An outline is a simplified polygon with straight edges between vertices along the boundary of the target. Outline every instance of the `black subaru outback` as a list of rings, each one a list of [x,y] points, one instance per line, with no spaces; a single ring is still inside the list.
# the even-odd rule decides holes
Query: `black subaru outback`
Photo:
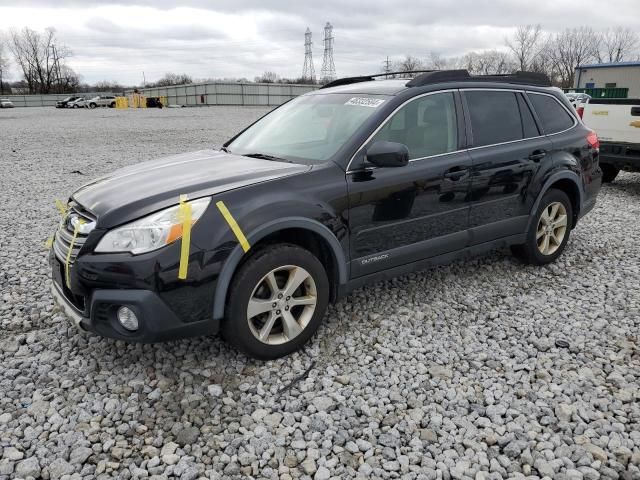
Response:
[[[372,76],[341,79],[278,107],[226,142],[221,151],[198,151],[128,167],[81,187],[70,198],[51,250],[54,298],[81,328],[104,336],[136,342],[154,342],[221,331],[225,339],[253,357],[270,360],[301,348],[317,329],[329,303],[363,284],[508,245],[523,262],[540,265],[554,261],[562,252],[577,221],[593,208],[601,182],[598,137],[583,125],[562,93],[544,76],[522,72],[505,76],[471,76],[465,71],[424,72],[412,79],[377,79]]]

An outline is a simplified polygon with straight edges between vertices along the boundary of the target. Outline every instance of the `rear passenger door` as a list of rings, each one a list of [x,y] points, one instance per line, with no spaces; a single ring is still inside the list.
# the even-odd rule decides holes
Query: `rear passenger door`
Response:
[[[529,198],[530,188],[542,164],[550,159],[551,142],[541,134],[528,102],[523,92],[513,90],[481,89],[467,89],[462,92],[472,146],[469,150],[472,160],[470,226],[471,244],[478,244],[525,232],[531,203]]]

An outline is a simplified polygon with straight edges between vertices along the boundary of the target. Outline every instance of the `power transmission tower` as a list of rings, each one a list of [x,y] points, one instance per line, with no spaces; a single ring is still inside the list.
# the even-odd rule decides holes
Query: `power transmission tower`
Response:
[[[311,83],[316,83],[315,71],[314,66],[312,55],[312,33],[308,27],[305,33],[305,58],[302,76],[302,81],[308,81]]]
[[[392,71],[391,66],[391,61],[390,61],[388,56],[387,56],[385,61],[383,61],[383,73],[388,74],[391,72]],[[388,75],[387,76],[384,78],[388,78]]]
[[[324,44],[324,52],[321,73],[322,82],[327,83],[336,79],[336,73],[333,55],[333,43],[334,39],[333,34],[333,27],[328,21],[324,28],[324,36],[323,40]]]

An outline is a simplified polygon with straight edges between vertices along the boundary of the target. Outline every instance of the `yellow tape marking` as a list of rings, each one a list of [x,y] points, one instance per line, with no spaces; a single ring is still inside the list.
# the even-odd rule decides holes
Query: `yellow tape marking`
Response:
[[[56,207],[59,211],[62,216],[65,216],[68,210],[68,205],[57,199],[55,201],[55,205]]]
[[[79,220],[75,227],[74,226],[74,231],[72,239],[69,246],[65,262],[65,274],[67,286],[69,288],[71,288],[70,283],[70,275],[69,271],[70,261],[72,250],[76,240],[77,236],[81,227],[85,223],[83,219],[79,219]]]
[[[182,223],[182,227],[181,248],[178,278],[182,280],[187,278],[190,245],[192,209],[191,205],[187,201],[187,195],[181,195],[180,197],[179,214],[178,212],[179,219]]]
[[[250,245],[236,221],[229,211],[223,201],[218,201],[216,205],[223,216],[227,222],[229,226],[235,235],[245,253],[250,249]]]
[[[629,125],[636,128],[640,128],[640,121],[634,121],[629,124]]]

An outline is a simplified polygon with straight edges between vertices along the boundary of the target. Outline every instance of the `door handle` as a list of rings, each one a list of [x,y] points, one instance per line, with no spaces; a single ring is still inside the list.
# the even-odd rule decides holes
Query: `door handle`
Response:
[[[453,181],[457,181],[459,180],[468,174],[469,170],[465,168],[463,170],[459,167],[455,167],[444,173],[444,177],[449,179]]]
[[[546,156],[546,151],[542,150],[536,150],[530,154],[528,158],[533,161],[537,162],[539,161]]]

